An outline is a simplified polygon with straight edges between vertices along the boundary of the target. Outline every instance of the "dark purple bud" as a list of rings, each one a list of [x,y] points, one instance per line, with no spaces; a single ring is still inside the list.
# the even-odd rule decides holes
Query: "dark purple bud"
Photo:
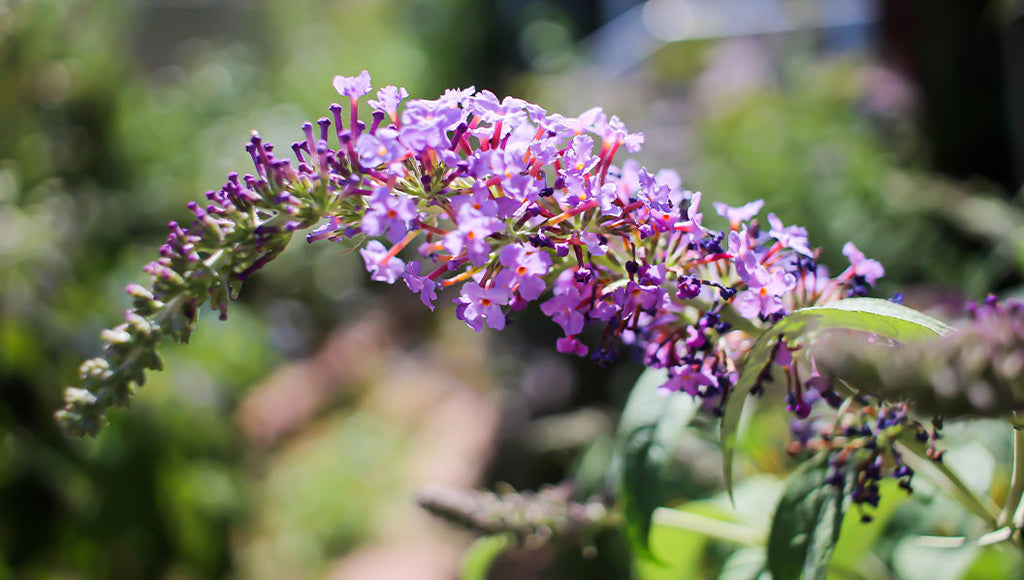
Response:
[[[687,300],[695,298],[700,294],[701,288],[701,280],[693,276],[685,276],[680,278],[677,293],[677,297],[684,300]]]
[[[804,271],[813,272],[817,269],[817,263],[815,259],[801,254],[797,256],[796,263],[797,268]]]
[[[306,137],[306,147],[307,151],[315,151],[316,138],[314,138],[313,127],[312,123],[308,122],[304,122],[301,127],[301,131],[302,130]]]
[[[841,407],[843,400],[841,396],[835,391],[831,389],[822,392],[822,397],[831,408],[837,409]]]
[[[843,487],[845,483],[845,479],[843,471],[837,467],[837,468],[832,471],[830,475],[826,477],[825,482],[826,484],[831,485],[838,487]]]
[[[320,141],[326,142],[328,139],[328,130],[331,124],[330,120],[326,117],[321,117],[317,122],[320,128]]]
[[[337,103],[332,103],[329,108],[332,114],[336,131],[336,135],[338,138],[340,144],[342,140],[343,128],[342,118],[341,118],[342,106]]]
[[[707,252],[712,253],[722,253],[725,251],[721,246],[721,242],[723,238],[723,234],[719,233],[715,235],[706,237],[700,241],[700,247]]]
[[[855,275],[848,283],[850,288],[847,294],[847,297],[860,297],[865,296],[869,293],[870,287],[866,280],[863,276]]]
[[[593,350],[591,354],[591,358],[598,363],[601,367],[605,367],[616,359],[618,355],[617,351],[603,347],[598,347]]]
[[[373,120],[370,131],[371,134],[375,134],[379,126],[386,116],[384,112],[378,111],[374,111],[373,116]]]
[[[299,163],[305,163],[305,158],[303,154],[305,142],[293,142],[291,146],[296,158]]]

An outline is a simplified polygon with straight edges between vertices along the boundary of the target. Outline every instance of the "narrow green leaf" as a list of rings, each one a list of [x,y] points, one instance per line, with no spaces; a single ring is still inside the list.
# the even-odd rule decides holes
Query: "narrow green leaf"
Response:
[[[851,298],[828,305],[797,310],[762,333],[746,357],[740,376],[726,400],[721,421],[721,435],[725,486],[731,497],[732,489],[732,462],[740,416],[748,395],[757,385],[762,374],[769,366],[778,343],[785,337],[788,341],[815,330],[840,329],[863,331],[904,342],[946,335],[952,330],[946,323],[913,309],[885,300],[869,298]]]
[[[634,547],[646,556],[650,556],[648,541],[653,511],[667,501],[663,480],[663,469],[670,459],[672,450],[680,435],[699,409],[700,403],[687,395],[662,393],[657,389],[668,379],[664,370],[649,369],[638,380],[631,393],[621,418],[619,427],[621,478],[621,497],[628,535]]]
[[[512,543],[512,538],[510,534],[498,534],[481,537],[472,544],[463,557],[459,576],[461,580],[487,580],[489,570],[494,560],[504,552]]]
[[[828,468],[824,454],[803,464],[787,479],[786,488],[776,510],[768,540],[768,566],[774,580],[805,579],[803,580],[825,579],[828,564],[841,530],[843,518],[843,502],[846,490],[826,482]]]

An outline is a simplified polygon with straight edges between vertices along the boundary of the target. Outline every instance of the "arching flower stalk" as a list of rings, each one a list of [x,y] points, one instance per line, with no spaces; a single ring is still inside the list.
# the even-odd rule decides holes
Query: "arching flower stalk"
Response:
[[[404,282],[431,310],[446,293],[456,304],[455,314],[475,330],[504,328],[508,316],[533,302],[563,330],[556,349],[608,363],[625,348],[639,353],[645,364],[669,372],[662,389],[701,398],[709,411],[719,410],[738,374],[744,356],[759,332],[798,308],[864,295],[884,271],[850,244],[843,249],[851,265],[835,278],[819,263],[803,228],[785,225],[771,213],[764,228],[758,219],[760,200],[736,209],[716,202],[713,209],[730,223],[726,232],[704,226],[701,193],[682,190],[680,177],[670,169],[651,173],[633,160],[615,165],[617,151],[637,152],[644,138],[596,107],[574,118],[548,113],[535,104],[509,97],[500,100],[489,91],[450,90],[437,99],[404,101],[407,90],[391,86],[378,90],[369,127],[359,120],[359,100],[372,91],[367,72],[354,77],[337,77],[333,83],[348,103],[330,107],[331,116],[302,126],[304,138],[291,145],[295,160],[278,157],[274,148],[254,134],[247,147],[256,171],[242,177],[232,174],[220,190],[208,192],[206,205],[189,204],[196,220],[187,228],[174,223],[157,260],[146,267],[151,285],[127,287],[134,302],[123,324],[104,332],[105,354],[81,365],[81,386],[68,388],[58,420],[69,435],[97,435],[108,407],[125,405],[134,389],[144,384],[146,370],[162,367],[156,348],[163,337],[187,342],[201,305],[207,302],[225,318],[229,300],[249,276],[276,257],[297,231],[313,228],[307,242],[364,241],[360,252],[372,279],[388,283]],[[807,417],[810,399],[792,402],[795,414]]]

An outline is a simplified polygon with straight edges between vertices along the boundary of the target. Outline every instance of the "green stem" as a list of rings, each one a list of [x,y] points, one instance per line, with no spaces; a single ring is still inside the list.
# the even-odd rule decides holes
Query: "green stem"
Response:
[[[973,493],[967,485],[948,467],[942,463],[936,462],[928,457],[926,445],[916,440],[910,430],[905,430],[894,445],[901,454],[905,463],[917,472],[924,474],[938,485],[955,499],[965,508],[985,521],[991,529],[996,529],[1000,515],[999,508],[990,500],[984,500]]]
[[[752,546],[760,546],[765,544],[766,534],[754,528],[680,510],[667,508],[657,508],[653,515],[653,521],[657,524],[695,532],[729,542]]]
[[[1020,528],[1023,522],[1018,521],[1024,517],[1024,513],[1019,513],[1021,505],[1021,500],[1024,495],[1024,430],[1013,427],[1013,466],[1010,487],[1006,498],[1006,502],[1000,514],[998,522],[1000,526],[1008,525],[1012,522],[1015,527]]]

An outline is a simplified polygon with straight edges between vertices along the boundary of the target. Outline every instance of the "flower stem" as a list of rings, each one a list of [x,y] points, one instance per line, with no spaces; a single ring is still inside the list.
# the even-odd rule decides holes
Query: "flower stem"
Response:
[[[1014,421],[1010,421],[1013,425],[1013,464],[1010,487],[1006,498],[1006,502],[1000,514],[998,522],[1000,526],[1012,524],[1016,528],[1020,529],[1024,523],[1024,505],[1021,501],[1024,494],[1024,429],[1019,428]]]

